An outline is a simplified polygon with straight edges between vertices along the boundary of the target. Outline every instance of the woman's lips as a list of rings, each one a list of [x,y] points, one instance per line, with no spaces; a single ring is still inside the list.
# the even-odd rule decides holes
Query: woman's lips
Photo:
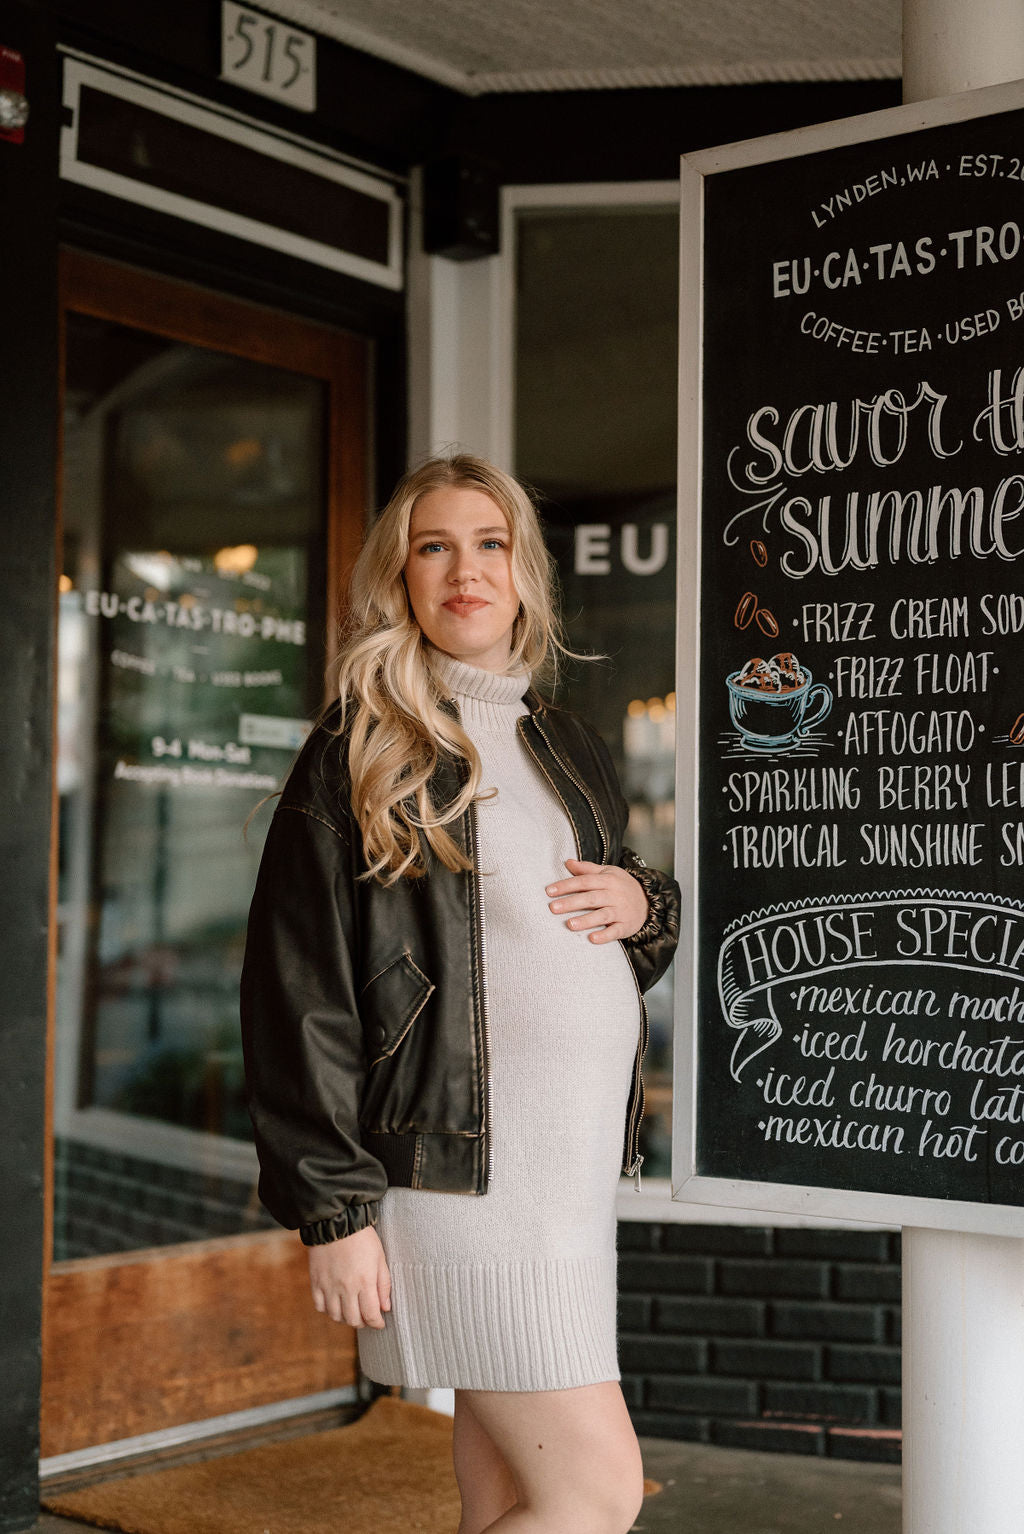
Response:
[[[485,600],[472,597],[454,597],[443,604],[445,609],[457,615],[468,615],[487,605]]]

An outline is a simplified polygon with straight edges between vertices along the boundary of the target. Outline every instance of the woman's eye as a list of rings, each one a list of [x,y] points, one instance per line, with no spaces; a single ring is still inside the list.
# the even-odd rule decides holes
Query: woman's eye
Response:
[[[420,554],[435,552],[442,549],[443,545],[438,542],[431,542],[421,546],[419,550]]]
[[[504,544],[502,540],[498,538],[488,539],[484,541],[484,547],[489,549],[492,548],[504,548]]]

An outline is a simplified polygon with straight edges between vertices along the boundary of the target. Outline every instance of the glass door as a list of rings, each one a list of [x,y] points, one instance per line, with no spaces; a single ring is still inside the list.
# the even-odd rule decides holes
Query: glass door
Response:
[[[48,1278],[43,1453],[55,1454],[354,1381],[354,1357],[309,1308],[297,1238],[274,1228],[256,1199],[256,1164],[245,1107],[238,1019],[238,986],[247,912],[272,802],[245,825],[253,809],[279,786],[322,698],[328,634],[335,628],[345,576],[364,527],[367,344],[357,338],[69,252],[65,262],[64,387],[58,647],[51,1273]]]

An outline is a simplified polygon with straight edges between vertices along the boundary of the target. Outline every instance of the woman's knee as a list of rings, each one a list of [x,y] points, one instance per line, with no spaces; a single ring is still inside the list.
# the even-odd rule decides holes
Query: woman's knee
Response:
[[[642,1462],[633,1475],[623,1482],[621,1504],[619,1510],[624,1519],[622,1526],[624,1531],[630,1530],[641,1514],[644,1498],[644,1479]]]
[[[622,1399],[610,1394],[598,1421],[591,1420],[593,1438],[580,1462],[581,1474],[574,1487],[575,1515],[573,1527],[591,1529],[597,1534],[627,1534],[640,1514],[643,1501],[643,1467],[640,1447]]]
[[[589,1483],[548,1489],[537,1499],[527,1496],[523,1505],[532,1511],[550,1520],[552,1527],[571,1529],[577,1534],[629,1534],[642,1509],[643,1497],[643,1481],[609,1475],[591,1479]]]
[[[505,1459],[517,1482],[521,1504],[557,1523],[560,1518],[580,1534],[625,1534],[636,1518],[643,1501],[643,1466],[639,1447],[618,1383],[609,1383],[566,1391],[513,1393],[469,1392],[467,1402]]]
[[[606,1461],[603,1474],[590,1487],[596,1519],[595,1528],[606,1529],[609,1534],[627,1534],[642,1511],[644,1476],[639,1446],[633,1438],[634,1453],[624,1445],[622,1454]]]

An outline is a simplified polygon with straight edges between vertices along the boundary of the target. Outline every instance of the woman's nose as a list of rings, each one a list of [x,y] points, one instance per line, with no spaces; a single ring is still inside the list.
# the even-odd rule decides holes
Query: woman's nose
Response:
[[[477,579],[479,574],[479,568],[475,550],[471,549],[462,549],[454,552],[449,571],[450,578],[456,582]]]

